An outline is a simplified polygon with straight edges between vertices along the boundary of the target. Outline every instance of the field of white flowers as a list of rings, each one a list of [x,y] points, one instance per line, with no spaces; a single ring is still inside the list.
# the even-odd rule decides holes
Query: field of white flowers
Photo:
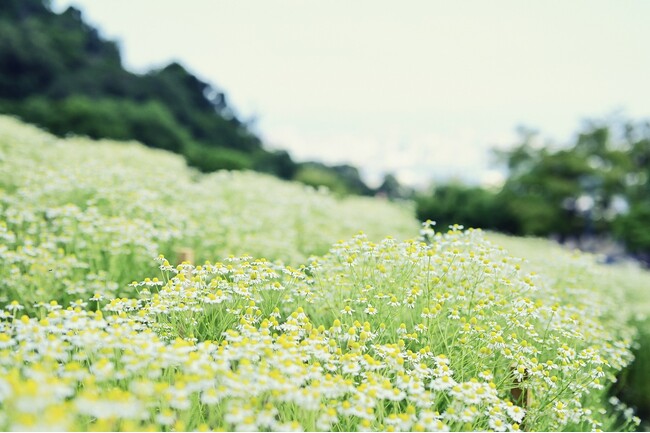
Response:
[[[554,254],[548,262],[532,254],[530,261],[515,257],[499,246],[509,239],[457,227],[437,234],[430,224],[418,225],[410,205],[360,198],[336,198],[328,193],[254,173],[218,173],[206,176],[190,171],[179,157],[131,143],[97,142],[79,138],[59,139],[6,117],[0,119],[0,430],[163,430],[311,431],[602,430],[633,429],[639,419],[607,393],[617,374],[631,362],[635,331],[628,320],[643,309],[628,307],[633,288],[612,288],[618,277],[606,277],[591,256]],[[190,250],[194,259],[179,264]]]

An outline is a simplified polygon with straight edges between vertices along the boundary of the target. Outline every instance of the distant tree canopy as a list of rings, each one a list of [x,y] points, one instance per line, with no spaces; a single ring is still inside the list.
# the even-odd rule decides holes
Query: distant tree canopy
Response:
[[[86,135],[94,138],[135,139],[147,145],[184,154],[189,163],[203,171],[222,169],[251,169],[271,173],[285,179],[292,179],[303,170],[285,151],[267,151],[261,141],[235,113],[223,92],[200,80],[176,62],[142,75],[131,73],[122,67],[119,49],[115,42],[104,40],[95,29],[84,22],[80,11],[71,7],[60,14],[52,12],[49,2],[44,0],[1,0],[0,5],[0,112],[17,115],[27,121],[35,123],[59,135],[71,133]],[[345,193],[371,193],[359,176],[336,167],[322,166],[318,169],[337,179]]]
[[[78,10],[71,8],[60,14],[55,14],[40,0],[4,0],[0,5],[0,97],[4,111],[10,110],[29,121],[36,122],[58,134],[72,132],[110,138],[135,138],[151,146],[182,152],[186,146],[200,146],[235,149],[241,152],[253,152],[262,149],[261,142],[234,114],[226,101],[225,95],[194,76],[177,62],[140,76],[123,69],[118,48],[114,42],[103,40],[95,29],[84,23]],[[154,132],[156,125],[160,130],[159,134]],[[146,131],[136,133],[141,127]],[[176,131],[167,138],[172,129]]]
[[[417,217],[422,220],[429,219],[436,222],[439,230],[443,230],[454,224],[460,224],[467,228],[472,227],[488,228],[500,231],[512,231],[517,222],[512,217],[508,212],[503,212],[504,206],[502,199],[497,193],[477,187],[466,186],[458,183],[452,183],[439,186],[430,195],[424,194],[419,194],[416,200],[417,206]]]
[[[609,235],[619,238],[632,253],[650,260],[650,122],[611,121],[587,123],[570,146],[538,146],[534,144],[537,133],[526,130],[520,131],[520,142],[510,150],[494,152],[498,158],[510,174],[499,192],[453,184],[440,186],[431,193],[418,195],[418,216],[422,219],[436,220],[442,226],[453,223],[508,232],[521,235],[554,236],[561,239]]]
[[[353,193],[359,195],[369,195],[372,191],[361,179],[359,172],[356,168],[348,165],[329,166],[316,162],[302,163],[295,174],[296,180],[315,187],[320,186],[325,186],[336,193],[343,194]]]

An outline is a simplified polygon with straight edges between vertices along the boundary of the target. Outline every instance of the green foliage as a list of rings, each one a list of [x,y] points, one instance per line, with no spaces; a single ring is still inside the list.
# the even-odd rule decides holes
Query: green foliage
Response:
[[[416,197],[417,209],[417,217],[423,221],[427,220],[436,221],[441,230],[454,224],[460,224],[467,227],[496,229],[502,231],[513,232],[518,228],[514,216],[508,213],[509,209],[502,201],[502,197],[495,193],[478,187],[467,187],[460,184],[448,184],[435,188],[432,195],[420,194]]]
[[[589,223],[595,232],[607,232],[611,230],[610,221],[615,218],[617,210],[611,207],[616,196],[625,197],[629,203],[635,200],[627,186],[627,175],[636,176],[641,167],[635,161],[640,144],[647,136],[639,142],[635,135],[643,134],[643,125],[627,124],[628,134],[622,137],[614,135],[613,131],[620,129],[622,125],[591,122],[578,134],[576,141],[572,146],[555,150],[549,147],[533,148],[530,144],[535,135],[528,133],[522,137],[523,143],[509,152],[502,152],[501,156],[510,170],[510,175],[504,187],[503,195],[520,210],[529,202],[546,202],[550,209],[543,212],[547,220],[534,231],[524,230],[524,234],[543,234],[556,233],[562,236],[580,234]],[[588,197],[594,202],[586,210],[579,202],[581,197]]]
[[[647,431],[650,426],[650,349],[650,322],[647,318],[645,321],[636,323],[636,325],[640,331],[637,340],[637,345],[633,353],[635,358],[630,367],[623,372],[617,385],[614,390],[617,397],[635,409],[638,416],[644,421],[641,425],[639,431]]]
[[[624,242],[629,251],[647,261],[650,257],[650,236],[646,225],[650,214],[650,126],[647,122],[624,122],[620,121],[588,122],[571,146],[538,145],[537,133],[527,130],[520,130],[520,143],[511,150],[494,152],[510,173],[500,192],[456,185],[448,185],[437,188],[432,196],[420,195],[418,199],[418,218],[435,220],[444,227],[449,223],[459,223],[467,226],[487,228],[521,235],[554,236],[561,240],[593,236],[616,237]]]
[[[47,4],[38,0],[5,0],[0,6],[0,108],[4,113],[17,114],[23,119],[37,124],[60,136],[71,133],[100,138],[140,141],[149,146],[181,153],[201,170],[254,168],[289,179],[295,171],[295,165],[287,153],[266,151],[259,140],[235,114],[223,93],[195,76],[176,62],[142,76],[123,70],[117,45],[100,37],[97,30],[86,24],[78,10],[71,8],[60,14],[53,13]]]
[[[153,71],[141,78],[142,84],[138,98],[153,99],[159,101],[167,107],[181,125],[188,129],[194,140],[201,142],[209,146],[230,148],[245,152],[261,151],[261,141],[249,131],[244,123],[237,119],[232,110],[227,104],[225,95],[199,79],[186,70],[183,66],[177,63],[172,63],[162,69]]]
[[[520,131],[520,143],[511,150],[494,152],[509,172],[509,176],[499,192],[454,184],[439,186],[430,194],[419,194],[417,198],[417,215],[422,220],[431,219],[443,227],[453,224],[484,228],[521,235],[554,236],[561,240],[595,236],[614,237],[622,241],[630,252],[646,262],[650,262],[650,231],[647,226],[650,219],[650,122],[617,121],[587,123],[570,146],[539,145],[536,133],[525,129]]]
[[[53,13],[39,0],[5,0],[0,9],[0,97],[16,100],[35,95],[44,95],[55,98],[66,96],[73,92],[94,96],[103,95],[123,95],[129,92],[134,83],[134,75],[122,70],[119,53],[116,43],[102,40],[99,36],[97,30],[83,23],[79,10],[71,8],[59,15]]]
[[[182,126],[177,123],[166,107],[156,102],[138,103],[121,99],[105,99],[93,100],[83,96],[72,96],[61,100],[52,101],[41,97],[29,98],[21,103],[13,103],[7,111],[14,112],[24,119],[42,126],[57,135],[64,136],[71,131],[94,138],[107,138],[121,140],[135,139],[149,146],[181,153],[189,140],[189,136]]]
[[[233,149],[225,148],[218,149],[197,144],[191,144],[186,148],[185,155],[186,159],[189,165],[197,168],[203,172],[210,172],[220,170],[238,170],[251,169],[253,166],[253,162],[248,154]]]
[[[338,194],[349,194],[368,195],[373,192],[361,179],[358,169],[349,165],[338,165],[330,166],[317,162],[307,162],[299,164],[294,176],[295,180],[314,187],[323,186]]]
[[[382,196],[392,200],[397,199],[414,199],[414,191],[410,188],[401,185],[395,176],[389,173],[385,175],[383,180],[379,187],[376,188],[375,193],[378,196]]]
[[[297,164],[292,159],[288,152],[280,150],[275,151],[265,152],[256,152],[254,155],[254,164],[253,168],[257,171],[273,174],[282,179],[288,180],[293,179],[297,171]]]
[[[175,62],[142,75],[131,73],[123,69],[117,43],[100,38],[98,31],[84,22],[80,11],[72,7],[60,14],[52,13],[47,2],[39,0],[4,0],[0,5],[0,112],[18,115],[26,121],[33,122],[60,136],[72,133],[98,138],[128,140],[135,139],[147,145],[183,154],[188,162],[204,172],[220,169],[251,169],[275,175],[283,179],[305,180],[309,185],[325,185],[339,192],[368,195],[372,192],[361,179],[357,169],[346,165],[329,167],[323,164],[315,164],[320,168],[299,173],[298,166],[285,151],[270,151],[263,148],[261,140],[252,132],[248,124],[237,117],[224,92],[195,76],[182,65]]]
[[[371,191],[362,180],[359,172],[357,168],[346,164],[341,165],[328,166],[322,165],[326,169],[335,173],[338,178],[342,180],[349,192],[353,194],[357,194],[366,195],[371,193]]]
[[[629,250],[634,253],[641,253],[650,254],[650,201],[636,203],[632,206],[627,214],[616,219],[614,228],[617,235],[624,240]]]
[[[333,171],[321,166],[309,164],[303,164],[298,169],[294,177],[295,180],[310,186],[317,187],[326,187],[331,191],[338,194],[346,194],[349,192],[343,180],[335,173]]]
[[[534,150],[525,142],[512,152],[513,157],[509,162],[511,173],[500,195],[508,210],[519,218],[522,234],[531,235],[543,235],[556,234],[564,237],[572,234],[581,233],[584,227],[584,216],[576,209],[576,201],[582,193],[584,188],[581,184],[595,175],[595,171],[588,164],[584,157],[571,150],[549,151],[545,148]]]

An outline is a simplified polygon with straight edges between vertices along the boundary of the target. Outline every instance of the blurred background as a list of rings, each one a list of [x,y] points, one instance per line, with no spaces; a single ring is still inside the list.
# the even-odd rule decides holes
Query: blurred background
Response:
[[[650,85],[650,56],[648,52],[650,3],[637,0],[620,4],[608,1],[540,2],[534,4],[517,2],[357,1],[304,2],[287,0],[273,2],[192,0],[183,2],[68,0],[3,0],[0,4],[0,109],[59,135],[78,134],[98,138],[133,140],[184,155],[189,164],[204,172],[222,169],[259,171],[316,186],[324,185],[340,195],[357,194],[416,201],[418,218],[436,220],[441,231],[455,223],[516,234],[550,237],[563,243],[604,254],[609,262],[634,258],[650,264]]]

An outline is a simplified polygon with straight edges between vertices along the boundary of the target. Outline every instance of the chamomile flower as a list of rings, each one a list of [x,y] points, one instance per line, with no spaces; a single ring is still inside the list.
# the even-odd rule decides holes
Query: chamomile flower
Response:
[[[370,304],[369,303],[365,309],[364,308],[364,313],[365,313],[372,316],[377,314],[378,312],[378,310]]]

